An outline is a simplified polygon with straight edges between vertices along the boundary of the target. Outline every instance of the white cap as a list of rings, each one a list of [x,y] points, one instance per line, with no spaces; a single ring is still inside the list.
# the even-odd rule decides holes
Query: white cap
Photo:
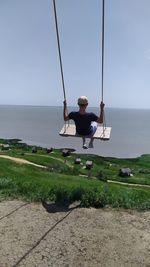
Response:
[[[78,99],[78,105],[87,105],[88,103],[88,98],[85,96],[80,96]]]

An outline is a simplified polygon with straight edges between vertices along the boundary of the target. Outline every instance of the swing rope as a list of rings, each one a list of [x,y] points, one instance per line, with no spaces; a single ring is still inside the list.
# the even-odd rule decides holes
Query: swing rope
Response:
[[[101,71],[102,71],[101,76],[101,100],[103,103],[104,95],[104,42],[105,26],[105,0],[103,0],[102,5],[102,52]],[[103,132],[106,127],[106,123],[104,111],[103,112]]]
[[[57,36],[57,43],[59,56],[59,60],[61,73],[62,86],[63,90],[64,99],[66,102],[66,96],[65,85],[64,78],[63,69],[62,58],[61,54],[60,41],[59,35],[58,24],[57,13],[55,0],[53,0],[54,15],[55,19],[56,34]]]
[[[61,74],[62,85],[63,91],[64,101],[66,101],[66,94],[65,85],[64,76],[63,69],[62,58],[61,54],[60,41],[58,26],[57,12],[55,0],[53,0],[53,7],[54,11],[55,23],[56,30],[57,42],[59,57],[59,59]],[[68,124],[69,127],[69,119],[67,123],[66,122],[67,121],[64,122],[65,126],[65,131],[66,129],[66,124]],[[67,111],[67,106],[66,109]]]
[[[57,1],[53,0],[53,6],[54,12],[55,24],[56,30],[57,42],[59,58],[60,67],[61,75],[62,87],[63,89],[64,101],[66,101],[66,94],[65,85],[63,69],[62,58],[61,54],[60,41],[58,25],[57,13],[56,2]],[[101,0],[103,1],[102,4],[102,60],[101,71],[102,69],[101,78],[101,100],[103,103],[104,95],[104,39],[105,21],[105,0]],[[104,110],[103,113],[103,133],[106,126],[106,124]],[[66,122],[65,123],[66,125]],[[69,125],[69,122],[68,123]]]

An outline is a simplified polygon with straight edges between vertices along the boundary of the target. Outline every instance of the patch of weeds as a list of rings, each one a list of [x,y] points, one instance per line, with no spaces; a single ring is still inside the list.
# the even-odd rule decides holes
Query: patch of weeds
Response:
[[[139,173],[144,174],[150,174],[150,169],[141,169],[140,168]]]
[[[0,189],[2,189],[11,188],[16,186],[16,184],[14,180],[10,178],[3,177],[1,178],[0,179]]]
[[[102,190],[103,191],[100,191],[96,189],[92,190],[90,190],[86,191],[83,195],[81,199],[81,206],[88,207],[102,208],[103,207],[107,204],[107,199],[106,192]]]
[[[69,167],[65,169],[65,174],[76,175],[80,174],[79,173],[79,167],[77,166],[73,166],[73,168],[69,168]]]
[[[56,164],[49,164],[47,168],[49,172],[62,173],[64,173],[65,172],[66,166],[63,165],[58,163],[54,163]]]
[[[23,182],[18,182],[17,187],[18,185],[18,191],[19,195],[27,196],[31,197],[29,196],[33,193],[31,192],[37,192],[37,186],[31,182],[29,181],[25,181]]]
[[[139,210],[150,210],[150,200],[148,200],[142,203],[141,204]]]
[[[57,204],[65,206],[69,206],[70,202],[71,204],[70,192],[65,188],[58,187],[60,188],[56,188],[55,191],[55,199],[54,199]]]
[[[72,202],[81,200],[82,197],[85,192],[85,189],[81,187],[78,187],[74,189],[71,194],[71,200]]]
[[[51,172],[58,173],[62,174],[62,173],[64,174],[75,175],[79,174],[79,170],[78,167],[74,166],[73,168],[67,166],[63,164],[55,163],[51,164],[49,164],[47,168],[48,171]]]
[[[97,179],[104,182],[107,182],[107,178],[108,179],[106,175],[101,171],[100,170],[96,176]]]

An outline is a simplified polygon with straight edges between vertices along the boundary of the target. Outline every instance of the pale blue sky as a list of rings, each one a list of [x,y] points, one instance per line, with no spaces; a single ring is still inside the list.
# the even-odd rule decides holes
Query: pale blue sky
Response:
[[[0,0],[0,87],[1,91],[0,104],[41,105],[62,105],[63,97],[58,57],[52,0]],[[150,108],[150,14],[150,0],[105,0],[106,4],[105,29],[105,68],[104,91],[104,100],[106,107],[139,108]],[[63,62],[66,88],[67,100],[68,105],[76,105],[76,99],[81,95],[87,95],[91,106],[98,106],[101,98],[101,0],[56,0]]]

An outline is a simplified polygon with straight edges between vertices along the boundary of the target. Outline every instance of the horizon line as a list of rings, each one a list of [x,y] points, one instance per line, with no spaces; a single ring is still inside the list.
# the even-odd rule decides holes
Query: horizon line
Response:
[[[0,104],[0,106],[11,106],[26,107],[63,107],[63,105],[39,105],[23,104]],[[132,109],[137,110],[150,110],[150,108],[146,108],[138,107],[140,108],[136,107],[112,107],[108,106],[107,108],[107,106],[104,108],[108,109],[106,108],[111,109],[130,109],[134,110]],[[97,106],[89,106],[89,108],[100,108]],[[69,107],[73,107],[75,108],[79,106],[75,105],[77,106],[69,105],[67,106]]]

